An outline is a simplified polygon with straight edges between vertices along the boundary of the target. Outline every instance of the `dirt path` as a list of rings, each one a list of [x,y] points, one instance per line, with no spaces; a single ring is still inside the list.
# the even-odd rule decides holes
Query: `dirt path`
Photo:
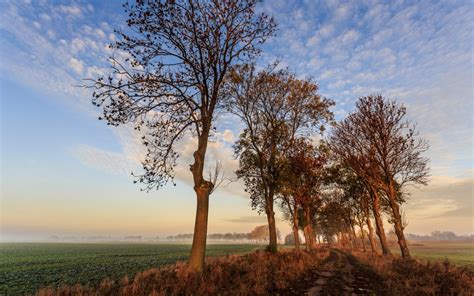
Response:
[[[288,295],[307,295],[311,296],[324,295],[385,295],[389,294],[382,278],[369,267],[360,262],[352,255],[336,249],[331,249],[329,257],[320,265],[314,268],[298,283],[298,287],[293,289]]]

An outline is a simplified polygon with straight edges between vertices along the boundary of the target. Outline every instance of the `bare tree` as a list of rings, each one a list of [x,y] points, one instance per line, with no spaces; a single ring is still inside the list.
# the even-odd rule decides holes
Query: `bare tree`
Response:
[[[244,124],[244,130],[241,134],[235,146],[236,155],[239,159],[240,168],[237,172],[238,177],[243,178],[254,208],[266,213],[270,231],[269,250],[275,252],[277,248],[274,205],[279,184],[284,146],[296,136],[322,130],[322,123],[330,119],[332,115],[328,109],[333,102],[323,98],[317,93],[318,89],[317,85],[310,80],[301,80],[287,70],[275,70],[275,64],[257,73],[253,66],[248,65],[237,68],[229,78],[227,92],[229,99],[229,110],[241,118]]]
[[[421,155],[428,149],[427,141],[419,138],[414,126],[405,119],[406,109],[403,105],[399,105],[395,101],[387,100],[379,95],[372,95],[367,97],[360,98],[356,105],[356,112],[352,113],[343,122],[338,125],[332,138],[334,142],[333,147],[365,180],[369,186],[374,200],[380,198],[380,192],[386,198],[391,211],[391,215],[400,248],[404,258],[410,257],[409,251],[403,231],[403,223],[399,205],[404,202],[403,193],[404,186],[408,184],[426,184],[428,175],[428,160]]]
[[[243,63],[255,57],[260,51],[258,46],[274,33],[275,27],[274,21],[266,15],[255,13],[257,0],[213,0],[209,1],[178,0],[138,1],[133,4],[124,4],[125,10],[129,17],[127,21],[128,31],[116,31],[122,39],[113,46],[119,54],[125,52],[130,56],[124,60],[112,58],[112,73],[107,77],[100,77],[90,86],[95,88],[93,104],[102,108],[104,120],[115,126],[131,122],[139,130],[144,128],[146,132],[142,142],[149,150],[143,163],[144,173],[137,176],[137,181],[144,184],[146,190],[160,187],[172,179],[179,155],[175,145],[185,134],[192,135],[197,141],[197,147],[194,153],[194,163],[189,167],[192,173],[197,200],[196,218],[192,248],[189,263],[190,269],[201,272],[204,264],[208,216],[209,195],[215,184],[203,177],[208,139],[213,129],[216,113],[223,106],[222,84],[231,67],[239,63]]]

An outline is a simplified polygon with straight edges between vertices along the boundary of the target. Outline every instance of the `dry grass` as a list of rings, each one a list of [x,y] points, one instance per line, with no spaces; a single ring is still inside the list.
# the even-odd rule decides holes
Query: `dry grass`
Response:
[[[302,291],[307,289],[314,285],[314,281],[308,282],[308,288],[303,280],[312,271],[322,269],[329,256],[329,252],[324,250],[316,250],[310,253],[285,250],[275,254],[260,251],[242,256],[236,255],[206,259],[205,271],[201,274],[189,272],[183,262],[162,267],[158,269],[150,269],[137,274],[131,281],[126,277],[119,281],[105,280],[97,287],[91,287],[80,285],[41,289],[37,294],[41,296],[96,295],[274,295],[278,294],[283,295],[294,288],[301,286]],[[390,259],[378,256],[374,258],[367,253],[354,253],[355,256],[377,274],[377,278],[371,279],[373,285],[378,284],[385,286],[391,295],[473,295],[474,289],[474,284],[471,272],[464,268],[455,266],[447,261],[441,262],[430,262],[417,259],[409,260],[403,260],[397,257]]]
[[[80,285],[70,286],[64,286],[57,288],[46,288],[39,291],[38,295],[42,296],[93,295],[224,295],[262,295],[275,294],[286,289],[311,268],[317,265],[328,256],[328,252],[319,250],[311,253],[291,251],[282,251],[275,255],[261,251],[252,254],[241,256],[233,256],[210,258],[206,261],[205,271],[201,274],[196,274],[188,271],[184,262],[155,269],[151,269],[137,274],[133,280],[125,278],[117,282],[109,280],[104,280],[99,287],[94,288]]]
[[[364,253],[356,253],[354,255],[370,266],[385,279],[385,283],[390,291],[394,295],[473,295],[474,291],[474,283],[472,274],[467,268],[459,267],[446,260],[442,262],[435,262],[416,259],[404,260],[398,257],[391,259],[378,256],[373,257]]]

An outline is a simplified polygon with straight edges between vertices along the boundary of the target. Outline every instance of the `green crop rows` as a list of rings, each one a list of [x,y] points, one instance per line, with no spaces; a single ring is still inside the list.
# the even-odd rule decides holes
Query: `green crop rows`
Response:
[[[33,294],[37,289],[47,286],[57,286],[63,284],[73,284],[78,283],[92,285],[98,285],[104,278],[119,279],[127,275],[130,279],[135,274],[140,271],[181,260],[186,260],[190,250],[190,245],[152,244],[36,244],[16,243],[14,244],[0,244],[0,295],[14,295]],[[217,256],[249,252],[259,247],[253,245],[208,245],[207,250],[207,256]]]

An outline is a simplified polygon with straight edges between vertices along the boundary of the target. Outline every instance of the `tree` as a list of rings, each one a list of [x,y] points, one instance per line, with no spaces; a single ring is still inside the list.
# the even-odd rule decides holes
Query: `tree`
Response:
[[[364,214],[365,222],[367,226],[368,230],[368,235],[372,253],[378,255],[379,253],[377,249],[375,239],[374,237],[372,224],[370,212],[371,205],[370,204],[370,196],[367,191],[363,196],[362,196],[360,205],[362,210]]]
[[[281,185],[280,191],[283,196],[283,201],[282,205],[285,212],[292,217],[293,227],[293,231],[296,243],[298,240],[298,227],[301,219],[303,227],[307,249],[312,248],[315,242],[314,225],[316,211],[321,201],[321,190],[325,180],[325,166],[328,160],[324,147],[315,147],[307,140],[303,138],[295,138],[285,150],[285,154],[286,165],[283,170],[284,174],[284,178],[280,181]],[[301,209],[302,216],[299,214]]]
[[[260,242],[268,240],[269,236],[269,226],[267,225],[261,225],[257,226],[250,232],[249,237],[251,240],[255,240],[256,242]],[[279,239],[280,237],[280,233],[278,229],[276,229],[276,235]]]
[[[146,190],[161,187],[173,178],[179,154],[176,150],[176,143],[185,135],[192,135],[197,141],[197,147],[194,153],[194,163],[190,166],[197,198],[197,207],[193,243],[188,264],[190,269],[201,272],[204,261],[207,229],[209,196],[215,184],[203,176],[208,139],[214,127],[216,112],[223,106],[222,84],[230,69],[237,64],[245,62],[260,54],[259,45],[274,33],[275,27],[274,21],[266,15],[256,13],[256,0],[243,1],[237,0],[186,1],[166,0],[162,1],[138,1],[133,4],[125,3],[124,8],[129,17],[127,21],[128,32],[117,30],[121,39],[112,46],[118,51],[127,53],[130,57],[124,60],[112,58],[112,72],[107,78],[100,77],[90,86],[96,89],[93,95],[93,104],[102,108],[104,119],[113,126],[132,122],[137,130],[144,129],[143,144],[149,149],[143,163],[144,173],[137,176],[137,181],[146,185]]]
[[[266,214],[270,230],[269,251],[276,252],[277,245],[274,204],[278,189],[282,166],[282,152],[288,143],[298,135],[307,134],[314,130],[323,131],[322,122],[329,120],[332,114],[328,110],[333,102],[323,98],[317,93],[318,89],[317,85],[310,80],[300,80],[286,69],[276,70],[274,65],[257,73],[254,66],[248,65],[235,69],[227,84],[228,104],[228,109],[239,117],[244,124],[244,128],[235,146],[235,153],[239,160],[239,169],[236,173],[238,177],[244,180],[247,191],[250,195],[252,207]]]
[[[327,182],[331,184],[336,188],[342,191],[345,200],[349,200],[353,209],[353,214],[361,232],[362,245],[365,252],[365,239],[364,224],[366,224],[368,229],[368,236],[372,252],[377,255],[378,251],[377,252],[370,215],[370,196],[362,178],[355,173],[351,168],[338,162],[337,154],[334,158],[335,163],[328,171]]]
[[[286,235],[284,241],[286,246],[287,245],[291,245],[295,244],[294,236],[293,233],[290,233]]]
[[[366,150],[368,144],[361,140],[354,124],[347,119],[336,124],[330,138],[329,145],[332,152],[336,154],[339,160],[346,166],[351,168],[360,178],[369,193],[371,205],[370,207],[374,217],[377,235],[379,239],[383,254],[387,256],[391,256],[391,252],[388,246],[386,238],[381,214],[380,193],[373,181],[372,176],[379,174],[378,168],[370,164],[371,152]],[[370,218],[367,222],[370,223]]]
[[[405,118],[406,108],[392,100],[388,100],[379,95],[373,95],[360,98],[356,105],[356,112],[352,113],[342,122],[336,126],[332,139],[334,143],[333,147],[338,153],[367,183],[374,200],[380,199],[380,194],[387,199],[391,217],[402,255],[405,259],[410,257],[409,251],[403,231],[404,230],[403,219],[400,209],[400,204],[404,202],[403,189],[406,184],[427,184],[428,170],[428,160],[421,155],[428,149],[427,141],[419,138],[414,126]],[[378,204],[374,202],[374,217],[378,219],[375,213]],[[379,234],[381,230],[377,224]]]

